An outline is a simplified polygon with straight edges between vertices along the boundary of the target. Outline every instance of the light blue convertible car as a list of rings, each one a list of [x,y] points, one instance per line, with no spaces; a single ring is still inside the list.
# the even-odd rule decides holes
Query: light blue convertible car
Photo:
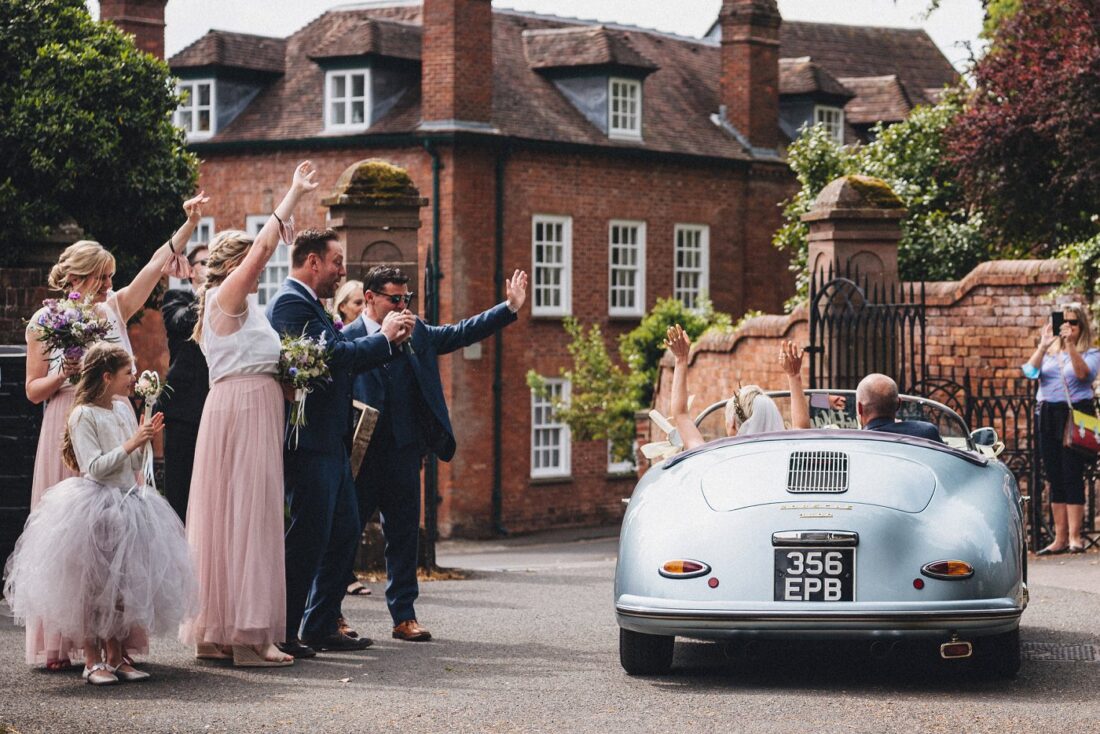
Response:
[[[970,433],[959,415],[940,403],[903,395],[901,415],[936,423],[946,444],[902,435],[856,430],[851,391],[810,392],[814,429],[717,439],[651,467],[634,490],[622,525],[614,594],[622,665],[629,674],[663,674],[671,668],[675,637],[733,642],[769,638],[861,639],[880,655],[909,642],[930,650],[948,662],[967,658],[995,676],[1014,676],[1020,665],[1019,622],[1028,600],[1022,499],[1012,473],[995,457],[997,436],[990,428]],[[706,409],[697,421],[708,438],[720,431],[722,402]],[[771,393],[783,411],[787,393]]]

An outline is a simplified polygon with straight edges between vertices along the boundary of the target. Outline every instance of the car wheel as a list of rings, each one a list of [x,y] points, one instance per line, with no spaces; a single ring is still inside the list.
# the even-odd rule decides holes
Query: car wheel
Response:
[[[983,669],[990,677],[1006,679],[1014,678],[1021,667],[1021,654],[1019,634],[1019,629],[1009,632],[977,640],[975,644],[975,656]]]
[[[620,628],[620,661],[623,668],[629,675],[659,675],[668,673],[671,668],[674,649],[675,637],[643,634]]]

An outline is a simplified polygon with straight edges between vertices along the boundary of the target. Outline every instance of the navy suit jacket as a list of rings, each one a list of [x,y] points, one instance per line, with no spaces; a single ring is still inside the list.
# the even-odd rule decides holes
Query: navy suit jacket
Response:
[[[426,439],[427,447],[445,462],[454,457],[456,444],[439,373],[437,357],[478,342],[518,319],[517,315],[510,310],[505,302],[482,313],[452,325],[431,326],[418,319],[408,345],[396,348],[403,353],[388,365],[388,375],[384,375],[380,368],[360,373],[355,378],[353,394],[355,398],[381,411],[387,408],[387,376],[390,382],[389,409],[393,412],[388,417],[400,443],[401,437],[418,436]],[[416,425],[417,415],[411,401],[417,393],[437,424],[424,434],[419,433],[424,427]],[[367,326],[362,316],[343,329],[346,337],[355,338],[367,334]]]
[[[866,430],[877,431],[919,437],[942,443],[943,440],[937,428],[932,423],[918,420],[910,420],[896,421],[892,418],[881,417],[871,421],[865,426]]]
[[[351,398],[354,373],[382,365],[392,357],[388,340],[381,333],[354,341],[338,331],[319,301],[298,283],[286,280],[266,309],[267,318],[280,335],[307,335],[318,339],[323,333],[330,349],[329,362],[332,382],[314,388],[306,400],[306,422],[299,430],[297,449],[328,454],[346,452],[345,440],[351,428]]]

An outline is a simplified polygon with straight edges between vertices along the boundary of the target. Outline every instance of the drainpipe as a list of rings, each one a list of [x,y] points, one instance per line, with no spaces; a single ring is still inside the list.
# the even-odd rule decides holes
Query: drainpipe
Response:
[[[426,151],[432,158],[432,244],[427,277],[431,278],[431,283],[425,282],[425,288],[430,289],[434,297],[430,298],[427,320],[430,324],[438,325],[440,317],[440,282],[443,277],[440,261],[440,174],[441,164],[439,152],[431,140],[424,140],[424,146]],[[425,533],[426,537],[425,566],[430,570],[436,568],[436,544],[438,536],[439,475],[437,458],[433,453],[429,453],[424,466],[425,488]]]
[[[505,536],[509,533],[503,523],[503,488],[502,475],[503,453],[503,419],[502,415],[503,401],[503,348],[504,332],[500,331],[493,337],[494,349],[492,396],[492,456],[493,460],[492,477],[492,528],[497,535]],[[505,299],[504,288],[505,271],[504,264],[504,194],[505,172],[509,149],[505,147],[497,153],[495,172],[495,240],[494,263],[495,302],[500,303]]]

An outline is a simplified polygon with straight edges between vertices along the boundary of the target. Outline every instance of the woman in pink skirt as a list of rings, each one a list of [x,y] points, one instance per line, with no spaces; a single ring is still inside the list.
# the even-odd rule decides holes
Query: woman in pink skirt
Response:
[[[133,355],[125,324],[147,300],[164,272],[178,276],[188,270],[183,250],[202,214],[202,206],[209,200],[201,193],[183,204],[188,219],[171,240],[156,250],[146,265],[128,285],[117,291],[111,291],[115,267],[114,256],[96,241],[81,240],[66,248],[49,274],[49,287],[64,294],[77,292],[92,300],[111,325],[108,339],[122,346],[128,354]],[[59,446],[74,399],[74,390],[69,378],[80,373],[80,358],[51,352],[38,338],[39,333],[34,327],[44,310],[38,310],[31,319],[26,334],[27,347],[25,388],[28,399],[35,404],[46,403],[36,452],[30,507],[33,512],[47,489],[77,474],[64,464]],[[44,663],[49,671],[71,668],[71,659],[80,657],[79,645],[52,633],[36,620],[28,618],[26,626],[26,660],[28,664]],[[148,647],[144,636],[135,635],[129,642],[129,647],[143,650]]]
[[[199,659],[232,659],[236,665],[258,667],[291,665],[293,660],[274,645],[285,640],[284,499],[282,451],[285,397],[275,377],[280,353],[280,339],[263,314],[256,296],[260,276],[282,237],[289,242],[293,238],[281,223],[288,221],[300,197],[316,188],[314,169],[307,160],[295,169],[292,186],[255,240],[240,231],[220,232],[212,241],[208,255],[207,283],[199,294],[199,318],[194,335],[207,359],[212,387],[205,404],[198,433],[186,525],[198,582],[200,612],[194,620],[181,627],[180,640],[195,647]]]

